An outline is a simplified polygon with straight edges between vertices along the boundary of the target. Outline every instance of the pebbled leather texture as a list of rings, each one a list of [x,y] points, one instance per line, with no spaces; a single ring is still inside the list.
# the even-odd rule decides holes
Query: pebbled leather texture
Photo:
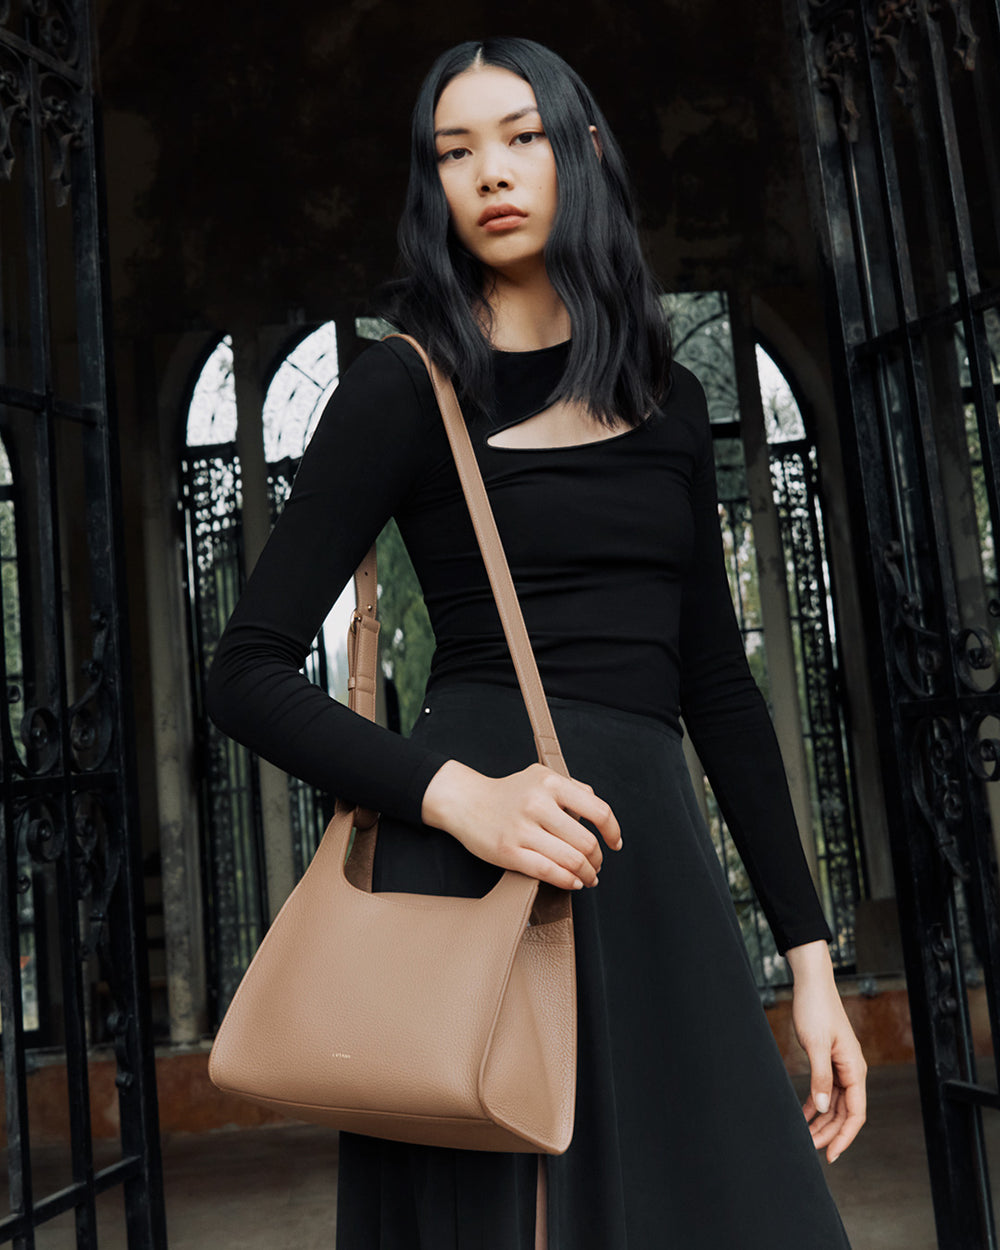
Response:
[[[483,899],[371,891],[378,814],[339,802],[311,864],[273,921],[221,1022],[209,1059],[209,1078],[221,1089],[302,1119],[392,1140],[465,1149],[539,1152],[535,1250],[547,1246],[545,1154],[563,1154],[572,1139],[576,1084],[576,983],[571,894],[509,870]],[[421,355],[431,377],[524,698],[540,762],[568,776],[489,501],[453,386],[414,339],[399,334]],[[374,544],[354,574],[357,603],[348,639],[350,708],[374,721],[378,654],[377,575]]]

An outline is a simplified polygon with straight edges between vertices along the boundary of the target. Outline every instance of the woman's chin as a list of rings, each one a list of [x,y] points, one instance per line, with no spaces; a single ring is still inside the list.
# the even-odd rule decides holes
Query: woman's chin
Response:
[[[544,257],[542,251],[508,248],[506,249],[480,249],[476,254],[484,269],[495,274],[500,278],[508,281],[522,283],[545,273]]]

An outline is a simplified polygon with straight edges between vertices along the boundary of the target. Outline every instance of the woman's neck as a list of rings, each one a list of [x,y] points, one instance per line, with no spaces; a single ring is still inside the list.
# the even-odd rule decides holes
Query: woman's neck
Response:
[[[533,267],[530,273],[493,272],[485,293],[492,315],[491,347],[508,351],[527,351],[550,346],[564,341],[571,336],[571,323],[567,309],[553,287],[544,268]]]

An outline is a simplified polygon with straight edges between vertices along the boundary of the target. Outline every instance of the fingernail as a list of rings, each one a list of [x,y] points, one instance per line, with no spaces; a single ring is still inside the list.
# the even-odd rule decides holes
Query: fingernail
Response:
[[[831,1164],[835,1162],[840,1156],[839,1154],[835,1154],[828,1160]]]
[[[595,879],[593,883],[593,886],[595,886],[600,883],[599,882],[599,877],[595,875]]]
[[[817,1093],[814,1098],[815,1105],[820,1113],[825,1113],[829,1108],[829,1096],[824,1093]]]
[[[575,880],[572,888],[575,890],[583,888],[584,883],[580,880]]]
[[[620,837],[617,845],[615,849],[617,850],[621,850],[623,845],[623,841]]]

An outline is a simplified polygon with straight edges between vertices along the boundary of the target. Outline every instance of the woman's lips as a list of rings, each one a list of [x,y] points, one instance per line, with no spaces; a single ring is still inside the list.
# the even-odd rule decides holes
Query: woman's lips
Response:
[[[487,232],[500,232],[518,226],[524,222],[525,216],[512,214],[504,217],[495,217],[488,220],[483,227]]]
[[[497,232],[512,228],[524,220],[528,215],[514,205],[505,203],[487,208],[481,215],[478,224],[483,228],[491,232]]]

